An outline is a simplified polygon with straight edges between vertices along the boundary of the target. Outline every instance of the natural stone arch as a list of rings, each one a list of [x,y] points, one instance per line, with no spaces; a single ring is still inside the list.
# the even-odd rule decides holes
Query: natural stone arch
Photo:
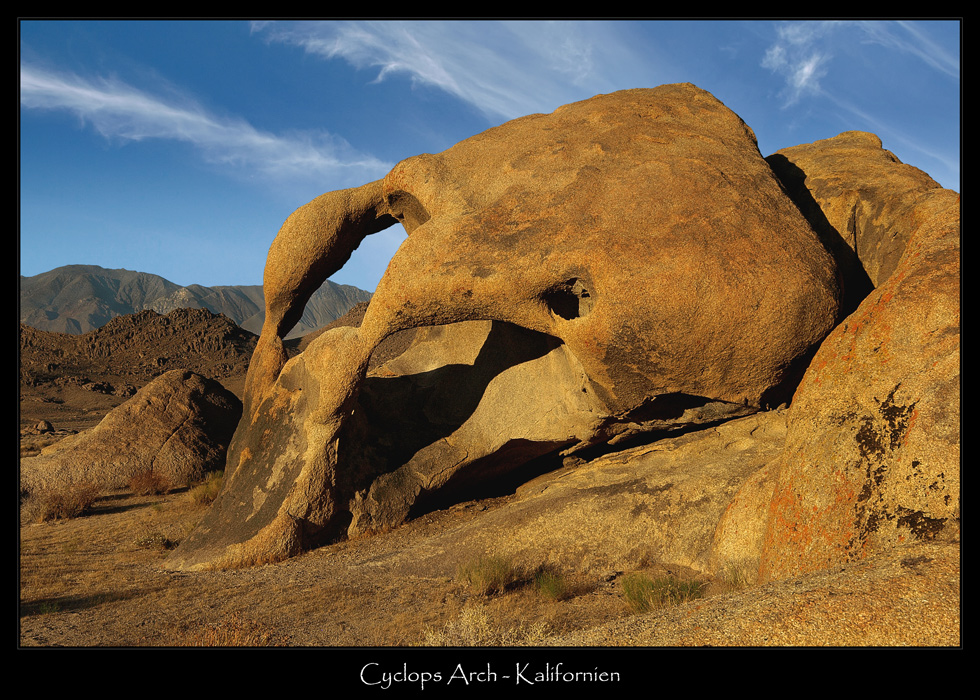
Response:
[[[290,216],[271,247],[265,274],[267,314],[246,384],[245,415],[230,449],[226,489],[203,523],[169,561],[179,569],[280,559],[343,532],[358,480],[342,439],[352,420],[373,349],[388,336],[405,329],[475,322],[503,323],[560,340],[569,367],[579,368],[592,422],[570,421],[566,429],[582,447],[620,434],[609,426],[627,423],[625,431],[646,428],[635,414],[669,396],[700,397],[687,420],[698,421],[757,410],[837,321],[838,296],[835,263],[780,186],[759,153],[752,130],[711,95],[688,84],[602,95],[543,115],[520,118],[463,141],[447,151],[406,159],[381,180],[319,197]],[[399,221],[410,233],[390,263],[358,327],[332,328],[313,341],[301,356],[288,361],[281,341],[315,287],[344,263],[361,239]]]

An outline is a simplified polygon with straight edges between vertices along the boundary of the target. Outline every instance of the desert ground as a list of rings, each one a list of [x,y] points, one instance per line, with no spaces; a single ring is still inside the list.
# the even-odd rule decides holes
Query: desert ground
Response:
[[[19,642],[22,647],[146,647],[251,646],[377,648],[543,646],[569,651],[575,647],[629,647],[633,649],[666,646],[900,645],[932,638],[939,645],[959,645],[959,538],[919,544],[819,575],[748,588],[735,581],[700,581],[696,599],[644,613],[636,612],[623,588],[630,572],[612,571],[586,577],[565,571],[559,592],[536,584],[532,572],[517,572],[503,590],[482,593],[462,579],[457,568],[412,570],[412,553],[433,537],[498,508],[513,496],[468,502],[424,516],[390,533],[325,547],[281,563],[249,569],[200,573],[170,573],[160,567],[170,548],[193,527],[204,511],[186,489],[142,496],[125,490],[104,494],[85,516],[34,523],[23,512],[20,524],[20,585]],[[25,392],[21,398],[21,427],[48,420],[57,428],[77,430],[92,426],[119,399],[73,386]],[[643,570],[652,580],[667,574],[683,581],[688,572],[650,567]],[[22,449],[29,451],[39,438],[25,436]],[[906,620],[902,629],[887,623],[898,614]]]
[[[515,650],[541,646],[568,655],[581,648],[592,649],[588,667],[639,673],[649,659],[641,653],[655,647],[700,647],[960,645],[959,538],[956,532],[818,574],[754,587],[733,575],[710,581],[681,569],[641,562],[634,571],[532,571],[509,568],[492,585],[481,584],[479,562],[443,561],[431,554],[448,533],[462,532],[518,496],[513,493],[461,503],[425,515],[387,533],[323,547],[284,562],[240,570],[182,573],[167,571],[160,564],[207,511],[188,487],[155,493],[124,489],[101,494],[79,517],[40,520],[32,508],[21,506],[19,529],[19,588],[18,647],[27,648],[333,647],[376,660],[379,650],[413,652],[440,647]],[[66,351],[77,340],[55,333],[21,355],[20,456],[28,456],[67,435],[92,427],[160,370],[156,361],[142,369],[131,363],[120,366],[87,358],[66,359]],[[676,582],[690,595],[666,596],[661,607],[643,608],[632,584],[639,580]],[[210,368],[225,387],[241,396],[244,364],[228,361],[226,374]],[[152,350],[167,357],[166,366],[199,362],[156,338]],[[126,343],[135,358],[153,354],[130,335]],[[352,661],[340,669],[357,685],[360,666]],[[52,426],[44,433],[34,428],[44,420]],[[61,342],[60,365],[51,361]],[[454,666],[442,669],[447,681]]]

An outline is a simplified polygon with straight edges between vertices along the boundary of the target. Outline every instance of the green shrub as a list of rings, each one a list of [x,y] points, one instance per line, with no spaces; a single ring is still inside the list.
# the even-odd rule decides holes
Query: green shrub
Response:
[[[482,595],[490,595],[503,592],[510,585],[518,579],[518,574],[510,561],[502,557],[484,556],[460,566],[457,571],[457,580],[475,593]]]
[[[643,613],[669,606],[680,604],[699,597],[703,594],[703,584],[693,581],[682,581],[670,576],[653,579],[641,573],[634,573],[626,576],[623,581],[623,594],[629,608],[638,613]]]

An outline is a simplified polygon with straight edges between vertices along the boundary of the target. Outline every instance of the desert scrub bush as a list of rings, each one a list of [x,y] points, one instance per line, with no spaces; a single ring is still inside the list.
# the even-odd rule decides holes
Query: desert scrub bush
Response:
[[[167,480],[157,472],[148,469],[132,475],[129,479],[128,485],[135,495],[158,495],[163,494],[170,490],[170,486]]]
[[[519,573],[507,558],[492,556],[483,556],[474,560],[468,561],[458,567],[457,572],[457,580],[472,592],[487,596],[505,591],[507,587],[519,579]]]
[[[102,494],[102,489],[94,483],[87,482],[67,485],[60,487],[49,487],[32,492],[28,498],[25,505],[29,510],[32,519],[38,522],[79,517],[90,512],[95,502]]]
[[[623,593],[627,606],[636,613],[643,613],[669,606],[683,603],[702,596],[704,585],[695,581],[682,581],[671,576],[665,576],[653,579],[641,573],[633,573],[626,576],[623,581]]]
[[[449,621],[442,629],[425,628],[418,646],[461,647],[492,646],[532,646],[542,644],[547,637],[547,627],[542,621],[530,625],[522,624],[514,628],[495,629],[488,612],[482,606],[471,606],[463,609],[457,619]]]
[[[214,471],[207,474],[203,481],[192,486],[189,492],[192,499],[196,505],[203,506],[211,504],[217,497],[221,489],[223,482],[223,471]]]
[[[535,589],[539,594],[548,599],[558,601],[563,600],[571,595],[571,585],[568,579],[561,572],[549,567],[541,567],[535,573],[533,579],[533,585]]]

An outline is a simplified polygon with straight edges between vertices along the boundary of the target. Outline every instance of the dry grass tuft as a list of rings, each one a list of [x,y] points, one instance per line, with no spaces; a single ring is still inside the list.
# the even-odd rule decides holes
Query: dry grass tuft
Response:
[[[752,585],[752,579],[746,566],[732,563],[729,563],[725,569],[722,579],[725,589],[729,592],[736,592],[744,589]]]
[[[538,593],[549,600],[558,601],[564,600],[574,595],[573,586],[569,579],[559,571],[553,568],[543,566],[536,571],[533,580],[533,586]]]
[[[704,596],[704,584],[694,581],[683,581],[670,576],[666,576],[653,579],[641,573],[633,573],[626,576],[623,581],[623,594],[626,604],[633,612],[644,613],[670,606],[679,604]]]
[[[519,572],[507,558],[493,556],[482,556],[475,560],[471,560],[459,566],[457,573],[457,580],[472,592],[481,595],[487,596],[503,592],[520,578]]]
[[[167,479],[158,473],[148,469],[132,475],[128,481],[128,485],[132,492],[138,495],[158,495],[166,493],[170,490],[170,485]]]
[[[25,502],[23,507],[29,515],[29,519],[35,522],[44,522],[55,520],[72,519],[90,513],[95,502],[102,496],[103,489],[93,482],[86,482],[58,487],[49,487],[32,492]]]
[[[217,497],[221,490],[223,483],[223,471],[208,472],[203,481],[193,486],[189,491],[191,498],[196,505],[201,506],[206,506],[211,504]]]
[[[429,628],[423,630],[420,646],[460,647],[495,646],[534,646],[542,644],[548,636],[548,630],[546,624],[540,621],[530,624],[522,623],[515,627],[497,629],[493,624],[486,608],[479,606],[470,606],[463,609],[458,618],[449,622],[440,630]]]
[[[176,642],[176,646],[215,647],[255,647],[288,646],[288,638],[254,621],[244,617],[239,613],[234,613],[218,622],[210,624],[185,634]]]

